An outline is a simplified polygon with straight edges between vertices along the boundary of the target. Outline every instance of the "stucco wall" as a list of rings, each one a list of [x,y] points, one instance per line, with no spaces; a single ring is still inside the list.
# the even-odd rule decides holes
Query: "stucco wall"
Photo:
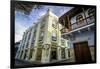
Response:
[[[73,43],[85,41],[88,41],[88,45],[90,46],[94,45],[94,31],[86,31],[88,32],[80,33],[77,32],[77,34],[75,34],[73,38],[75,39],[71,39],[69,43],[70,43],[70,48],[73,48]]]
[[[86,31],[85,32],[81,32],[79,33],[78,31],[77,34],[73,34],[75,36],[72,39],[70,39],[68,43],[69,44],[69,49],[70,51],[69,52],[70,52],[70,62],[74,62],[75,61],[75,53],[74,53],[74,47],[73,47],[73,43],[82,42],[82,41],[88,41],[88,46],[89,46],[90,52],[91,53],[91,56],[93,61],[95,58],[94,57],[96,56],[94,54],[95,53],[94,47],[95,47],[95,45],[94,42],[96,41],[94,40],[95,37],[94,37],[94,30]],[[74,38],[74,39],[73,39]]]

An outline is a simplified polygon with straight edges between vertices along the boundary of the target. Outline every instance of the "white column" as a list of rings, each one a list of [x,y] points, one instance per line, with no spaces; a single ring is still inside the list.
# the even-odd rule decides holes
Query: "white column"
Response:
[[[61,60],[62,59],[61,54],[61,47],[57,47],[57,54],[58,60]]]
[[[42,55],[41,62],[44,63],[49,63],[50,61],[50,52],[51,50],[50,45],[44,45],[43,49],[42,50]]]
[[[34,46],[37,46],[39,38],[40,30],[40,26],[41,24],[39,22],[36,30],[36,34],[35,38],[36,36]]]
[[[19,51],[23,49],[22,48],[26,35],[26,33],[24,33],[23,37],[20,43],[18,50],[19,52],[17,58],[21,59],[20,58],[21,52]]]
[[[30,49],[32,45],[32,41],[34,34],[34,27],[31,32],[31,36],[30,37],[28,50],[27,57],[29,60],[30,50]]]
[[[27,48],[30,48],[32,44],[31,45],[34,34],[34,27],[31,32],[31,34],[29,42],[29,47]]]
[[[69,59],[68,52],[68,48],[65,48],[65,58],[68,59]]]
[[[65,40],[65,47],[66,45],[65,52],[65,58],[68,59],[69,59],[68,53],[69,43],[68,45],[69,40]]]
[[[36,34],[35,32],[36,36],[35,35],[36,39],[35,37],[34,48],[34,52],[33,52],[31,61],[35,61],[36,59],[37,54],[37,50],[38,46],[37,47],[39,38],[40,28],[41,24],[39,22],[36,30]]]
[[[27,36],[26,31],[24,34],[24,37],[23,37],[20,49],[21,50],[25,49],[24,48],[25,41]],[[20,53],[18,57],[20,60],[20,58],[22,51],[20,51]]]
[[[47,44],[51,44],[51,39],[52,27],[52,18],[49,16],[48,15],[45,22],[46,24],[45,25],[44,38],[43,45]]]
[[[25,49],[28,41],[29,35],[30,32],[28,32],[26,37],[25,44],[22,57],[20,58],[24,59],[25,53]]]
[[[60,25],[58,23],[58,27],[57,25],[58,28],[57,33],[57,59],[60,60],[62,59],[61,54],[61,34],[60,29]]]
[[[22,38],[21,49],[24,49],[22,47],[24,46],[25,42],[25,40],[27,36],[26,31],[24,34],[23,40]]]
[[[58,24],[57,36],[57,42],[58,46],[61,46],[61,34],[60,29],[60,25]]]

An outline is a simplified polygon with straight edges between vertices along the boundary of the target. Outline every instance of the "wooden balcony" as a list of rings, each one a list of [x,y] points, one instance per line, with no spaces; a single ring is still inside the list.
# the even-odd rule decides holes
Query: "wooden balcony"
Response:
[[[90,16],[82,20],[78,23],[79,22],[72,23],[70,27],[72,28],[70,29],[66,28],[62,28],[61,31],[61,33],[65,33],[79,28],[86,26],[90,24],[95,23],[95,19],[94,16]]]

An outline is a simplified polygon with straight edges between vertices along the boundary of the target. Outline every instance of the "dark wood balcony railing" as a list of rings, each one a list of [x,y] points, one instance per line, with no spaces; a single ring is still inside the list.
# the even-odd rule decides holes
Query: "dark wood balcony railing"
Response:
[[[72,24],[71,25],[72,30],[85,26],[95,22],[95,20],[94,16],[89,16],[91,17],[88,17],[80,21],[79,25],[78,22],[76,22]]]
[[[94,16],[90,16],[80,21],[80,23],[76,22],[71,24],[71,29],[70,30],[66,28],[63,28],[61,31],[61,33],[63,33],[71,31],[82,27],[90,24],[95,23],[95,20]]]

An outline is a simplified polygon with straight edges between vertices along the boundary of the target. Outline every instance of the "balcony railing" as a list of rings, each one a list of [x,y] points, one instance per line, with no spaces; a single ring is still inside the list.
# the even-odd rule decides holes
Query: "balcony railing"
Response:
[[[57,46],[57,42],[55,41],[51,41],[52,46]]]
[[[71,23],[72,30],[85,26],[95,22],[95,20],[94,16],[89,16],[91,17],[88,17],[84,19],[78,24],[78,22],[76,22],[72,24]]]
[[[95,19],[94,16],[90,16],[86,18],[81,21],[79,22],[81,23],[76,22],[71,24],[71,29],[70,30],[66,28],[64,28],[60,31],[63,33],[71,31],[79,28],[90,24],[95,23]]]

